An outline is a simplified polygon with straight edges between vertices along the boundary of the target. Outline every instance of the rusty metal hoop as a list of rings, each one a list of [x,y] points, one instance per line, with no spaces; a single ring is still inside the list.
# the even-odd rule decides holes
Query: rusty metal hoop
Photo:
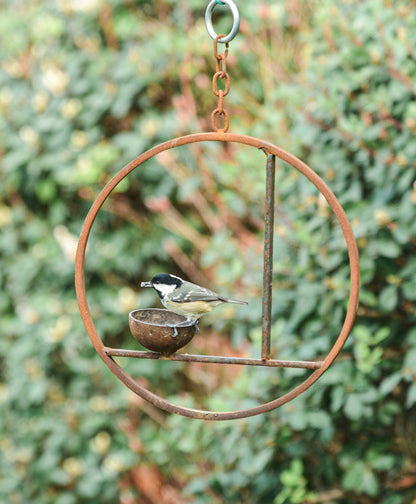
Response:
[[[253,137],[219,131],[220,132],[197,133],[173,139],[158,145],[143,153],[120,170],[106,185],[93,203],[85,220],[79,239],[75,264],[75,283],[78,302],[85,328],[96,351],[107,366],[125,385],[142,398],[165,411],[193,418],[208,420],[227,420],[247,417],[270,411],[292,400],[311,386],[328,368],[338,355],[346,341],[354,323],[359,298],[359,260],[356,242],[348,219],[339,201],[326,184],[310,167],[293,155],[283,149],[268,142]],[[92,226],[99,211],[107,198],[121,180],[141,164],[160,153],[175,147],[206,141],[233,142],[257,148],[286,162],[308,178],[325,198],[332,209],[341,227],[347,247],[350,269],[350,292],[347,312],[339,335],[332,348],[324,360],[318,363],[315,371],[299,385],[287,393],[269,402],[244,410],[221,412],[199,410],[176,405],[141,386],[115,362],[104,345],[95,328],[88,305],[85,287],[85,255],[88,240]]]

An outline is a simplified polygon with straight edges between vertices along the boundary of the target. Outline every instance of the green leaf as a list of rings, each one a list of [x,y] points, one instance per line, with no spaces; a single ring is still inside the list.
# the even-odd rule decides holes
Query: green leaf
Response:
[[[402,380],[402,376],[400,372],[396,372],[385,378],[383,380],[380,385],[380,392],[382,395],[386,395],[390,393],[400,382]]]
[[[406,298],[413,301],[416,300],[416,279],[412,279],[407,281],[403,284],[403,293]]]
[[[361,418],[369,415],[370,413],[364,402],[362,398],[359,394],[351,393],[347,398],[344,405],[344,409],[346,416],[352,420],[357,420]]]
[[[408,389],[406,395],[406,399],[405,404],[406,408],[411,408],[416,402],[416,383],[412,383]]]
[[[355,461],[345,474],[342,481],[343,488],[348,491],[353,491],[358,494],[363,493],[372,496],[377,495],[379,487],[377,479],[371,470],[361,461]]]
[[[363,475],[366,469],[365,464],[361,461],[355,461],[350,467],[343,477],[343,488],[346,490],[360,490],[362,485]]]
[[[379,298],[380,308],[383,311],[389,312],[394,310],[397,306],[398,302],[398,291],[397,287],[393,285],[389,285],[382,290]]]
[[[399,245],[389,240],[383,239],[375,239],[369,244],[368,249],[368,253],[372,255],[381,256],[389,258],[397,258],[401,253],[401,249]]]
[[[413,373],[415,373],[416,371],[416,348],[412,348],[406,352],[403,364],[403,369],[405,370],[409,370]]]

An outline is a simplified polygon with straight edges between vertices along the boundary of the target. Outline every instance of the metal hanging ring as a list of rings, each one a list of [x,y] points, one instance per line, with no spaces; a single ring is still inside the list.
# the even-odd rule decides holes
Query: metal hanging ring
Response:
[[[231,30],[228,35],[227,35],[217,40],[219,41],[217,42],[226,43],[232,40],[238,32],[240,24],[240,17],[238,9],[236,5],[233,0],[221,0],[221,4],[227,4],[231,11],[233,16],[233,24]],[[212,20],[212,13],[216,5],[220,4],[215,0],[211,0],[207,7],[205,14],[205,22],[207,30],[209,34],[214,40],[218,36],[213,27]]]
[[[314,171],[299,159],[281,148],[263,140],[248,136],[227,133],[224,128],[215,132],[198,133],[170,140],[156,146],[143,153],[128,164],[111,179],[96,198],[85,220],[78,244],[75,265],[75,281],[77,297],[81,315],[88,335],[98,354],[112,372],[128,387],[139,396],[154,405],[168,412],[182,415],[187,417],[208,420],[227,420],[244,418],[267,412],[286,404],[313,385],[334,361],[344,345],[353,326],[358,303],[360,272],[358,250],[350,223],[340,203],[327,185]],[[201,142],[216,142],[231,142],[257,148],[286,162],[309,180],[324,197],[331,208],[342,230],[348,252],[350,272],[350,290],[347,311],[342,327],[337,339],[324,360],[311,362],[293,361],[280,361],[280,367],[308,368],[314,371],[305,380],[290,391],[268,402],[244,410],[232,411],[204,411],[174,404],[143,387],[138,380],[129,375],[113,358],[119,350],[105,347],[95,327],[87,300],[85,272],[85,258],[89,235],[98,213],[115,187],[135,169],[151,158],[170,149]],[[175,360],[193,361],[180,353]],[[226,363],[226,357],[221,357],[219,362]],[[221,111],[213,111],[215,115],[222,115]],[[245,365],[253,365],[249,361]]]

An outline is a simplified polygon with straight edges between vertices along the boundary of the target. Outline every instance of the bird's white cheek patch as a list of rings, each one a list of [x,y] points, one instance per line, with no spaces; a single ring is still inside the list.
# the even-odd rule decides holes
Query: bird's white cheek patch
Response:
[[[165,296],[171,293],[175,290],[176,286],[177,285],[168,285],[164,284],[166,285],[156,285],[154,286],[156,290],[162,294],[164,296]]]

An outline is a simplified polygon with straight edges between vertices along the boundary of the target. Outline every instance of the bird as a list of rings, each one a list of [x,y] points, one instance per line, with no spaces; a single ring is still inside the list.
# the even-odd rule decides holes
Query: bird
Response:
[[[224,303],[247,305],[247,302],[226,298],[209,289],[190,282],[186,281],[179,277],[168,273],[159,273],[153,277],[150,281],[145,282],[141,282],[141,287],[151,287],[155,289],[158,294],[162,304],[171,311],[182,316],[186,317],[186,320],[172,326],[175,330],[173,336],[177,336],[177,327],[190,323],[194,324],[198,332],[198,322],[200,317],[209,312],[214,308]]]

